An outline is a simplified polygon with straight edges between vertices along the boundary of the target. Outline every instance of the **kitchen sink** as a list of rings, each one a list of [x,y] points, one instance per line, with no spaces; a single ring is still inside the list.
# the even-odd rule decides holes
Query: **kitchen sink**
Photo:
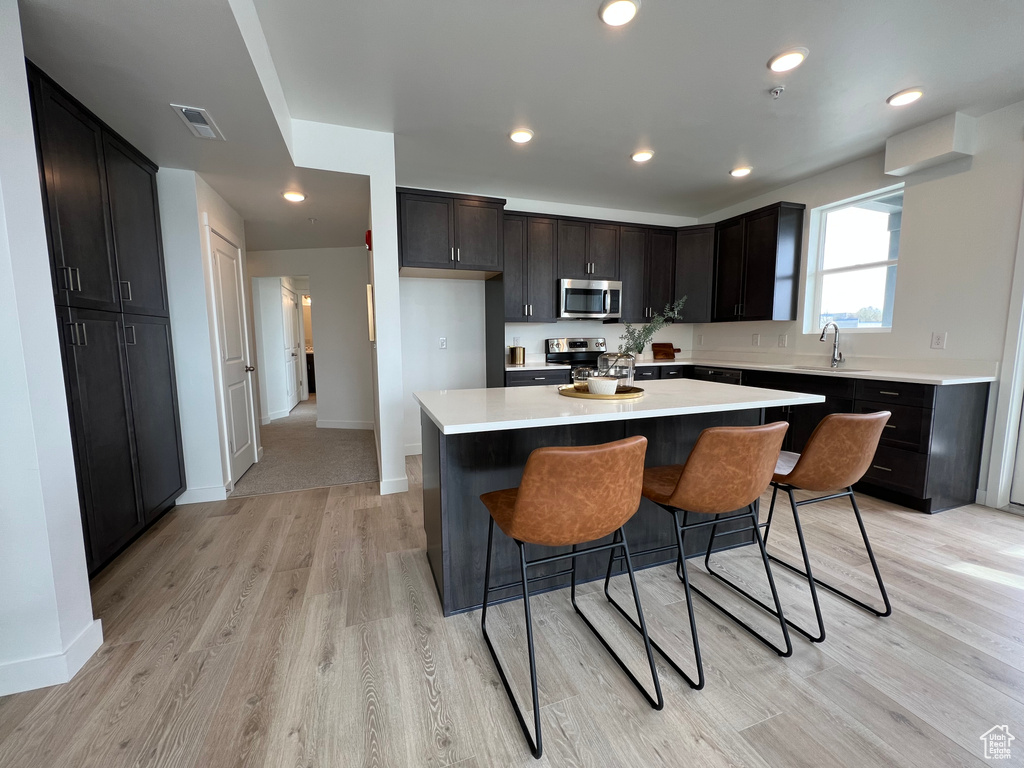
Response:
[[[794,369],[803,370],[829,372],[866,372],[870,369],[840,368],[833,368],[829,366],[794,366]]]

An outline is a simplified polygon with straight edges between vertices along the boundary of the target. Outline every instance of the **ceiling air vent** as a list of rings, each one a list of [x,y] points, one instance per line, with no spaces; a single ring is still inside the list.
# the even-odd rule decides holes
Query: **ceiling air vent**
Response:
[[[171,106],[189,129],[196,137],[205,139],[226,140],[207,111],[202,108],[171,104]]]

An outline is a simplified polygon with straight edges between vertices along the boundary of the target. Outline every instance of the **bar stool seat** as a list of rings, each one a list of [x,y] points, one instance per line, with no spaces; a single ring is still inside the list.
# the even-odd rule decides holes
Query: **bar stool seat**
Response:
[[[644,471],[642,491],[642,496],[660,504],[669,504],[684,468],[684,465],[669,465],[660,467],[646,468]]]
[[[571,606],[653,708],[662,710],[664,702],[652,649],[647,631],[623,526],[639,508],[647,438],[638,436],[598,446],[538,448],[529,455],[519,487],[488,492],[479,497],[490,514],[481,624],[482,633],[533,756],[540,759],[543,749],[536,663],[531,615],[529,585],[536,581],[569,575]],[[639,620],[635,625],[641,632],[655,692],[653,697],[576,604],[576,558],[598,552],[608,552],[613,559],[618,551],[625,562]],[[522,587],[530,670],[535,738],[531,733],[489,635],[486,622],[490,594],[516,586]],[[521,579],[513,584],[490,586],[495,524],[517,544]],[[573,548],[569,551],[528,561],[524,544]],[[527,570],[533,566],[551,564],[569,559],[571,568],[530,578]],[[593,544],[580,550],[579,546],[613,535],[611,543]]]
[[[817,635],[787,619],[789,625],[813,642],[822,642],[825,638],[825,628],[816,588],[821,586],[878,617],[890,616],[892,609],[853,490],[853,485],[861,479],[869,467],[890,414],[887,410],[868,413],[846,414],[830,414],[819,423],[806,443],[803,453],[783,452],[775,469],[772,481],[773,492],[768,516],[764,528],[764,541],[768,544],[778,491],[784,490],[789,498],[803,563],[803,570],[771,554],[767,556],[774,562],[807,579],[817,624]],[[880,610],[823,581],[814,577],[798,511],[799,507],[845,497],[849,498],[883,604]],[[797,489],[827,493],[823,496],[797,501],[793,493]]]

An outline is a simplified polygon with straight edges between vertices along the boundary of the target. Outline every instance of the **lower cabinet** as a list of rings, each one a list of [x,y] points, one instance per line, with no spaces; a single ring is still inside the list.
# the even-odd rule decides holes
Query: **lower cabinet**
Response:
[[[941,386],[796,374],[744,371],[744,384],[824,395],[826,403],[765,410],[765,421],[785,420],[791,423],[783,449],[800,452],[820,420],[830,413],[864,413],[888,410],[891,414],[869,468],[855,489],[928,513],[974,503],[977,489],[989,385],[985,383]]]
[[[571,383],[571,374],[569,369],[558,369],[550,370],[541,369],[537,370],[528,370],[506,371],[505,376],[505,387],[511,387],[558,385]]]
[[[128,363],[120,313],[60,307],[59,316],[64,336],[65,371],[75,451],[88,566],[91,573],[130,540],[145,524],[137,480],[133,418],[129,390]]]
[[[58,308],[58,317],[62,332],[66,382],[89,572],[95,573],[148,524],[169,508],[184,488],[184,468],[168,318],[131,315],[94,310]]]

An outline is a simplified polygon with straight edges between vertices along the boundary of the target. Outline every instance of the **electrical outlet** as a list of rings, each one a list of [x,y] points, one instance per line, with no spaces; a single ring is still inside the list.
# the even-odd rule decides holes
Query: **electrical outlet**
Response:
[[[778,337],[778,348],[786,348],[788,345],[788,334],[780,334]]]
[[[704,337],[702,334],[698,334],[697,338],[697,342],[698,346],[703,346],[704,344]]]
[[[752,335],[752,345],[755,346],[759,346],[760,339],[760,335],[756,333]]]
[[[931,339],[930,348],[934,350],[942,350],[946,348],[947,332],[933,332],[931,335]]]
[[[513,340],[513,345],[511,346],[521,346],[520,341],[520,337],[514,335]]]
[[[443,350],[448,348],[447,347],[447,341],[446,337],[440,337],[439,340],[439,348]]]

